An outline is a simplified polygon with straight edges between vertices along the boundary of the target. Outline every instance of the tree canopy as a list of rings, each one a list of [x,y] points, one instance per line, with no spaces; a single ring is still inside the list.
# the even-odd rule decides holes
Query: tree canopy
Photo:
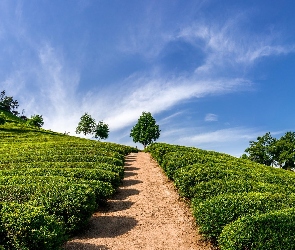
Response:
[[[274,151],[273,153],[274,148],[274,144],[276,140],[276,139],[271,136],[270,132],[269,132],[264,135],[260,137],[257,137],[257,141],[250,141],[250,146],[245,150],[249,155],[249,159],[255,162],[256,162],[270,166],[274,163]]]
[[[99,140],[103,139],[107,139],[109,134],[109,127],[107,123],[106,125],[103,121],[99,121],[94,131],[94,137],[98,139]]]
[[[143,144],[144,148],[155,141],[160,137],[160,132],[159,125],[156,124],[156,120],[153,117],[150,112],[142,112],[142,114],[139,118],[137,123],[131,130],[130,137],[132,137],[135,143],[139,142],[139,143]]]
[[[101,139],[107,139],[109,134],[109,126],[102,121],[99,121],[96,125],[95,119],[91,117],[92,116],[87,113],[85,113],[85,114],[81,116],[80,121],[76,129],[76,133],[78,134],[82,133],[85,135],[90,134],[94,134],[94,137],[100,140]]]
[[[91,134],[92,134],[95,128],[95,120],[87,113],[85,113],[85,114],[81,116],[80,121],[76,129],[76,133],[79,134],[82,132],[84,135]]]
[[[279,139],[273,138],[269,132],[263,136],[257,137],[257,141],[250,141],[250,146],[244,151],[248,153],[248,159],[252,160],[252,161],[260,163],[271,166],[277,166],[284,169],[295,169],[295,132],[286,132],[284,136]]]
[[[295,132],[288,132],[278,140],[276,142],[274,146],[275,146],[274,152],[275,158],[279,166],[285,169],[294,169],[295,165],[294,163],[295,161]]]
[[[14,115],[18,115],[20,113],[17,110],[17,109],[19,106],[18,101],[13,99],[13,97],[11,96],[6,96],[6,93],[4,89],[1,93],[0,91],[0,109],[13,113]]]
[[[43,118],[42,115],[35,115],[31,116],[31,118],[27,120],[27,123],[31,126],[38,127],[36,128],[41,128],[44,124]]]

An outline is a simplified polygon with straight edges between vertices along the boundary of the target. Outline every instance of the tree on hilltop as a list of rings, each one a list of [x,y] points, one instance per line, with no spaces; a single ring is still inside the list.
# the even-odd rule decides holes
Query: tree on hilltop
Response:
[[[85,114],[81,116],[80,121],[76,129],[76,134],[78,134],[82,133],[86,136],[88,134],[94,134],[94,137],[100,140],[101,139],[107,139],[109,134],[109,126],[102,121],[99,121],[98,124],[96,124],[95,119],[91,117],[92,116],[86,113]]]
[[[280,167],[287,170],[294,169],[295,167],[295,132],[286,132],[284,136],[283,136],[278,140],[277,141],[275,145],[274,155],[277,162]]]
[[[137,123],[131,130],[130,137],[132,137],[135,143],[139,142],[139,143],[143,144],[144,148],[155,141],[160,137],[160,132],[159,125],[156,124],[156,120],[153,117],[150,112],[142,112],[142,114],[139,118]]]
[[[250,141],[250,145],[245,151],[250,155],[243,155],[242,158],[247,158],[255,162],[261,163],[269,166],[274,165],[284,169],[295,169],[295,132],[286,132],[284,136],[279,139],[273,138],[269,132],[263,136],[257,137],[257,141]]]
[[[13,99],[13,97],[6,96],[6,93],[4,89],[1,93],[0,91],[0,109],[13,113],[14,115],[18,115],[20,113],[17,110],[17,109],[19,106],[18,101]]]
[[[99,121],[94,131],[94,137],[98,139],[99,140],[103,139],[107,139],[109,134],[109,127],[107,123],[106,125],[103,121]]]
[[[257,141],[250,141],[250,146],[245,150],[249,155],[249,159],[255,162],[263,164],[270,166],[274,163],[275,159],[274,158],[274,144],[277,140],[271,136],[270,132],[269,132],[265,134],[265,135],[257,137]]]
[[[76,129],[76,134],[80,134],[81,132],[86,136],[87,134],[91,134],[95,128],[95,120],[89,114],[85,113],[85,114],[81,116],[80,121]]]

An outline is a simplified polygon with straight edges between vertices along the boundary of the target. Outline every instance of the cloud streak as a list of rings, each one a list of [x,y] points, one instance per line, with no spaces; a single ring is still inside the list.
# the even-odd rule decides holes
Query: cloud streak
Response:
[[[195,130],[191,130],[188,132],[192,135],[188,136],[178,137],[175,141],[176,144],[184,145],[189,146],[195,146],[203,149],[219,151],[220,152],[231,152],[231,154],[235,156],[240,157],[244,151],[249,145],[249,142],[253,140],[256,141],[257,137],[262,135],[266,133],[267,131],[255,128],[239,127],[230,127],[232,128],[219,129],[207,132],[202,132],[198,133],[195,128]],[[283,131],[274,131],[270,133],[273,135],[279,135],[283,134]],[[199,128],[199,130],[204,130],[204,128]]]
[[[115,110],[108,112],[109,114],[106,120],[114,130],[122,128],[129,125],[137,119],[143,110],[156,114],[168,109],[185,100],[192,98],[201,98],[205,96],[212,95],[230,93],[244,87],[249,82],[242,79],[226,79],[213,81],[207,80],[198,80],[194,78],[177,78],[173,79],[153,78],[144,78],[140,77],[136,81],[132,88],[119,99],[116,95],[117,102],[118,100],[120,104]]]
[[[261,134],[261,132],[257,132],[250,129],[240,128],[242,127],[237,127],[235,128],[223,129],[210,132],[202,133],[189,137],[184,138],[183,141],[187,141],[192,142],[199,144],[216,143],[225,142],[229,142],[238,141],[242,139],[250,140]]]
[[[213,122],[218,121],[218,116],[215,114],[209,113],[208,115],[207,113],[204,120],[207,122]]]
[[[184,28],[179,32],[178,37],[179,39],[183,39],[198,47],[203,43],[202,49],[207,55],[205,63],[196,69],[196,72],[200,74],[205,74],[215,72],[221,74],[220,69],[239,69],[239,73],[241,70],[240,66],[246,67],[255,63],[259,59],[263,57],[283,55],[295,52],[295,47],[293,44],[289,45],[282,45],[283,42],[279,35],[271,34],[267,35],[265,34],[257,35],[257,33],[253,34],[249,31],[244,29],[242,24],[250,17],[245,14],[239,14],[227,20],[223,23],[212,23],[208,24],[202,20],[198,21],[191,25]]]

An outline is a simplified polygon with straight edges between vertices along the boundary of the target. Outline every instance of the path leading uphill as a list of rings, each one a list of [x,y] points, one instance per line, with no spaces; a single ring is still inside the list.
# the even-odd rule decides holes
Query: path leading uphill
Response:
[[[209,245],[204,243],[194,227],[194,222],[187,206],[180,200],[172,184],[163,173],[148,153],[141,152],[127,156],[125,166],[125,177],[122,185],[115,196],[108,203],[108,207],[103,211],[98,212],[91,217],[89,228],[83,234],[76,237],[67,243],[65,249],[68,250],[110,250],[135,250],[139,249],[156,250],[195,250],[199,249],[206,250],[212,249]]]

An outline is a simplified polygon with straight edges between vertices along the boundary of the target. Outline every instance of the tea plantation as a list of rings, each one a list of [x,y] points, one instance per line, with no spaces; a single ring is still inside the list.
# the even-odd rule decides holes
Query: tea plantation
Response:
[[[131,152],[137,152],[137,149],[112,143],[104,143],[80,138],[26,126],[20,119],[6,113],[7,122],[0,127],[0,249],[59,249],[68,238],[87,224],[88,220],[98,207],[102,203],[115,192],[124,175],[124,157]]]
[[[290,171],[270,167],[220,153],[202,150],[196,148],[173,145],[162,143],[156,143],[151,145],[146,149],[160,165],[169,178],[173,181],[181,196],[187,198],[191,204],[196,222],[204,236],[223,250],[252,249],[266,250],[273,249],[295,249],[295,173]]]
[[[124,176],[124,160],[126,155],[137,150],[131,147],[110,143],[103,143],[30,127],[19,118],[9,113],[1,111],[6,117],[6,123],[0,127],[0,249],[20,249],[24,250],[39,249],[60,249],[69,237],[86,226],[91,215],[116,191]],[[190,202],[196,222],[205,238],[222,250],[255,249],[263,250],[274,249],[295,249],[295,172],[277,169],[220,153],[189,147],[159,143],[155,143],[145,148],[159,164],[166,174],[174,183],[180,195]]]

